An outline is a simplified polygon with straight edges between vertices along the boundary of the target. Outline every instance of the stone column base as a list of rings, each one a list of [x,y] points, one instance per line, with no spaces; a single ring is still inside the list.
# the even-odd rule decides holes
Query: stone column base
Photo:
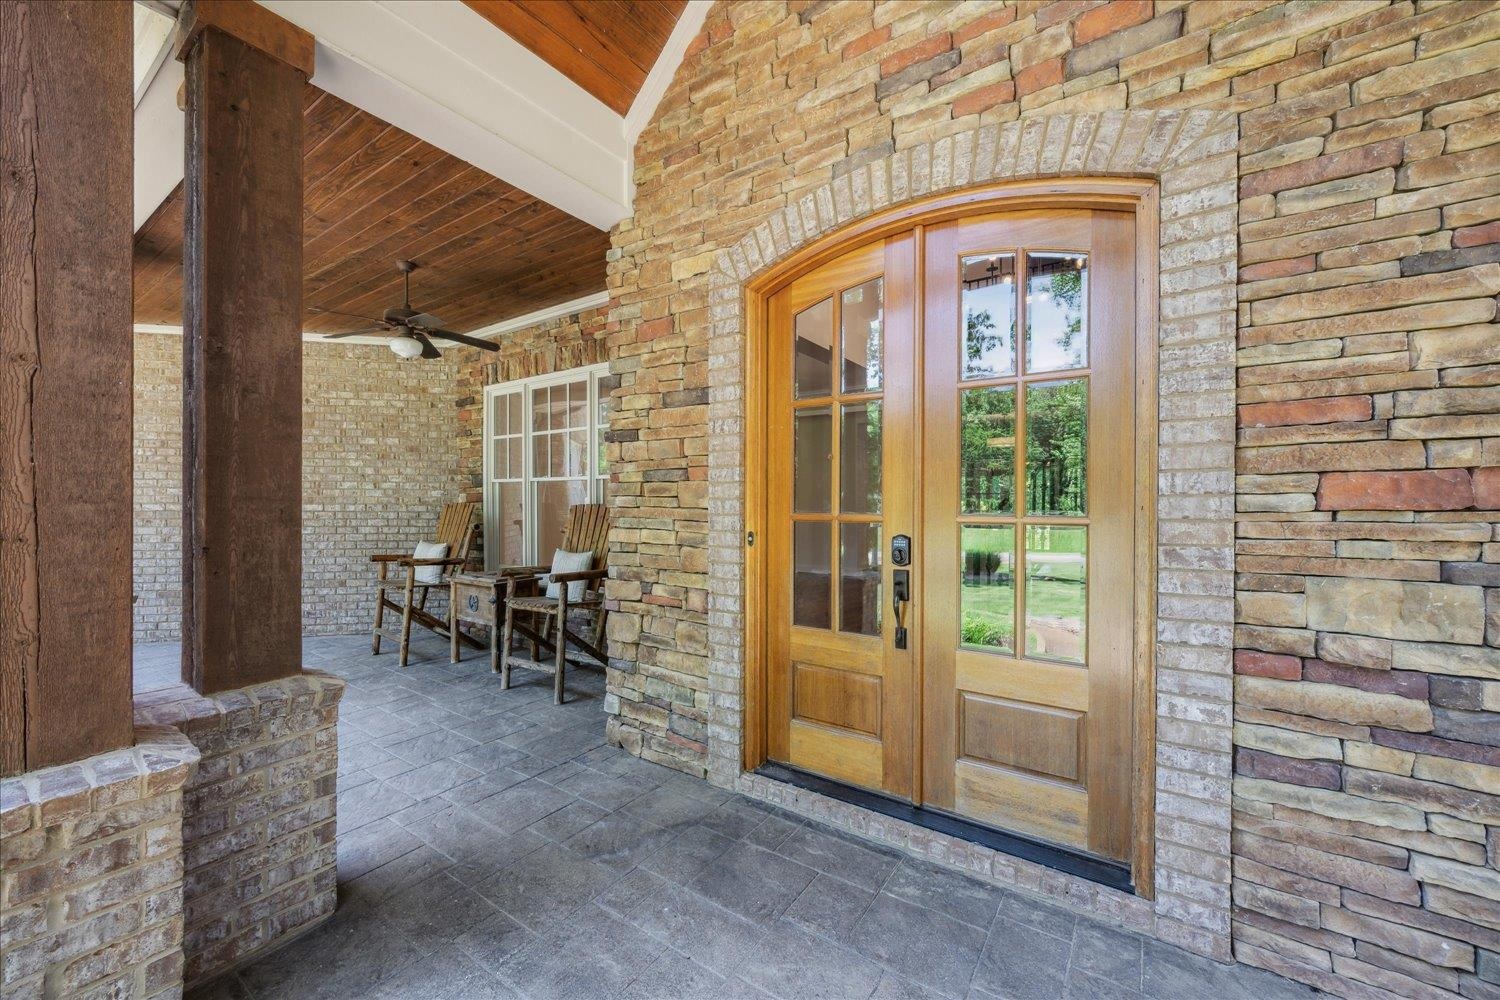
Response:
[[[201,764],[185,791],[183,832],[185,981],[190,987],[239,966],[305,932],[332,914],[336,906],[335,817],[338,703],[344,689],[343,680],[311,670],[300,675],[203,697],[184,685],[137,696],[136,720],[179,727],[202,754]]]
[[[43,997],[148,998],[181,995],[183,967],[183,789],[199,759],[199,752],[179,731],[162,727],[136,727],[136,746],[0,780],[0,994],[10,1000]]]

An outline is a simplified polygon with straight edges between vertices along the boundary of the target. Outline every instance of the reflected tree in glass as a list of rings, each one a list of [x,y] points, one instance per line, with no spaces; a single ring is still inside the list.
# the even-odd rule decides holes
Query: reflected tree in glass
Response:
[[[1087,513],[1087,429],[1088,389],[1086,379],[1028,385],[1026,392],[1026,505],[1028,514],[1048,516],[1081,516]]]
[[[960,493],[961,511],[965,513],[1013,513],[1014,507],[1015,389],[1007,386],[963,390],[960,395],[961,418]]]

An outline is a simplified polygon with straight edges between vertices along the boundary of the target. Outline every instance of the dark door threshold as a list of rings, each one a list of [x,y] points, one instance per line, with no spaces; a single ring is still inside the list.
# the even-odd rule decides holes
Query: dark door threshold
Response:
[[[758,775],[802,788],[927,829],[980,845],[1118,890],[1133,893],[1135,889],[1129,866],[1018,834],[998,830],[937,810],[917,806],[895,798],[845,784],[780,763],[768,762],[755,770]]]

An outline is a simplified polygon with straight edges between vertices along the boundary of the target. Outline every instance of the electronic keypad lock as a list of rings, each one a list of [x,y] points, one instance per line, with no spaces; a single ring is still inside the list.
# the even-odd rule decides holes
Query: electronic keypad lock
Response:
[[[892,539],[891,552],[891,563],[896,566],[908,566],[911,562],[911,541],[909,536],[901,534],[896,536]]]

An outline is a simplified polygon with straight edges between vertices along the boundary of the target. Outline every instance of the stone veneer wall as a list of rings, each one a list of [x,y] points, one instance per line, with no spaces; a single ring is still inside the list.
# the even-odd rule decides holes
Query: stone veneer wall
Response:
[[[183,962],[183,786],[195,769],[199,753],[180,733],[166,728],[136,727],[136,746],[0,781],[0,995],[12,1000],[46,997],[180,997]]]
[[[443,504],[461,498],[462,482],[451,458],[456,425],[453,403],[457,363],[450,355],[441,361],[401,361],[380,345],[304,343],[303,600],[304,630],[310,634],[340,634],[370,628],[373,611],[369,555],[379,552],[409,552],[432,532]],[[138,334],[135,339],[135,640],[162,641],[180,637],[181,453],[182,338],[165,334]]]
[[[1189,693],[1201,716],[1181,719],[1182,732],[1237,718],[1233,900],[1235,955],[1349,997],[1494,995],[1500,934],[1497,594],[1500,337],[1493,322],[1500,287],[1497,158],[1500,12],[1494,3],[1332,2],[1025,2],[1016,4],[766,3],[716,4],[637,148],[635,216],[615,229],[610,268],[613,370],[620,378],[610,450],[618,525],[612,552],[611,691],[622,703],[612,731],[645,754],[702,774],[709,760],[709,452],[716,439],[703,392],[710,384],[709,271],[722,251],[820,186],[938,139],[1035,115],[1133,108],[1210,108],[1238,113],[1238,236],[1239,440],[1180,442],[1239,467],[1236,562],[1204,569],[1215,590],[1194,599],[1213,618],[1234,607],[1239,690],[1210,673]],[[1228,804],[1229,756],[1184,756],[1180,798],[1212,811]],[[1220,907],[1224,874],[1213,850],[1176,885]],[[638,544],[648,533],[653,545],[675,546],[682,559],[666,567]],[[1220,542],[1228,512],[1206,514],[1207,541]],[[657,443],[649,453],[626,454],[627,437]]]
[[[456,353],[458,396],[457,434],[459,470],[469,500],[483,503],[483,421],[484,389],[489,385],[606,362],[606,340],[610,327],[607,307],[597,307],[550,320],[497,337],[499,352],[484,352],[466,348]]]
[[[205,697],[182,685],[137,695],[136,721],[178,728],[201,753],[201,760],[184,793],[182,808],[184,981],[191,986],[237,966],[307,930],[332,914],[336,905],[335,832],[338,704],[344,681],[311,670],[293,677]]]

